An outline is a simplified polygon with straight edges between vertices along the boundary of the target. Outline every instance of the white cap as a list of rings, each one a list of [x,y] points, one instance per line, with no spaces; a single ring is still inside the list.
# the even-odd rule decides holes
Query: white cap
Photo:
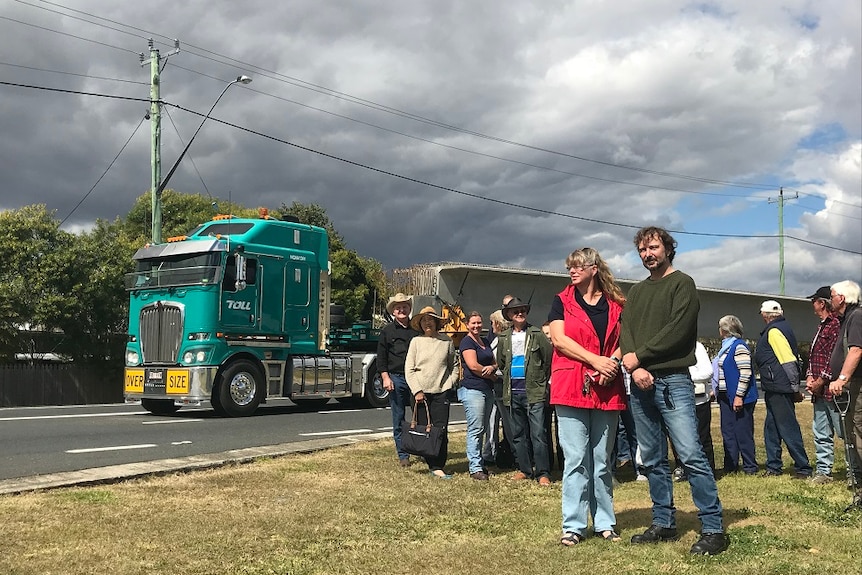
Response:
[[[781,306],[777,301],[773,300],[767,300],[762,303],[760,310],[760,313],[772,313],[783,314],[783,310]]]

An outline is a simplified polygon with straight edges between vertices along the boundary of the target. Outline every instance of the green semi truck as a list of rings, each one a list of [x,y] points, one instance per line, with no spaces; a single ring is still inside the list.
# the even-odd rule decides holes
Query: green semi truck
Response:
[[[322,228],[263,216],[257,220],[219,216],[183,236],[169,239],[168,243],[144,246],[134,256],[137,270],[125,276],[125,285],[130,294],[128,341],[126,345],[124,395],[127,403],[138,403],[154,414],[170,414],[185,406],[211,405],[218,414],[235,417],[250,415],[269,398],[288,398],[297,403],[324,404],[332,398],[365,401],[376,408],[388,405],[388,397],[375,367],[376,332],[369,323],[332,327],[329,317],[343,319],[343,308],[330,304],[330,269],[327,232]]]

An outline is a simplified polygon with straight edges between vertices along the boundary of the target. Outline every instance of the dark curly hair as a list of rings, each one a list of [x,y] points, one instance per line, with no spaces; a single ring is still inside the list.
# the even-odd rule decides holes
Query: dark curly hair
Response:
[[[641,229],[637,232],[634,238],[634,243],[635,247],[639,247],[644,241],[654,238],[658,238],[664,246],[668,260],[672,265],[675,254],[675,250],[678,244],[674,238],[663,228],[654,226],[649,226]]]

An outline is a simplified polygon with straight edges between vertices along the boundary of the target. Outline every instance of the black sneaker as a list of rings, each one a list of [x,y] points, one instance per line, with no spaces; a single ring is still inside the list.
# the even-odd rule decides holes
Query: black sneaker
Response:
[[[680,466],[675,468],[672,475],[673,482],[683,482],[687,481],[687,474],[684,467]]]
[[[631,538],[631,543],[636,544],[654,543],[679,540],[679,536],[676,528],[666,528],[655,525],[651,525],[643,534],[635,535]]]
[[[703,534],[700,539],[692,546],[690,553],[696,555],[716,555],[728,549],[730,542],[729,537],[724,533]]]

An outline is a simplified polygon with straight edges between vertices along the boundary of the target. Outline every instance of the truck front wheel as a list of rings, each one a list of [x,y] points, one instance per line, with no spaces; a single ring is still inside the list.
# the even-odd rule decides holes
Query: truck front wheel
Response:
[[[369,376],[366,383],[365,398],[370,406],[376,408],[381,408],[389,405],[389,392],[383,386],[383,380],[376,368],[376,364],[372,364],[369,368]]]
[[[265,394],[265,389],[263,379],[257,367],[253,362],[246,360],[237,360],[226,367],[220,377],[217,385],[213,392],[214,399],[213,404],[216,411],[231,417],[242,417],[251,415],[262,401]]]

